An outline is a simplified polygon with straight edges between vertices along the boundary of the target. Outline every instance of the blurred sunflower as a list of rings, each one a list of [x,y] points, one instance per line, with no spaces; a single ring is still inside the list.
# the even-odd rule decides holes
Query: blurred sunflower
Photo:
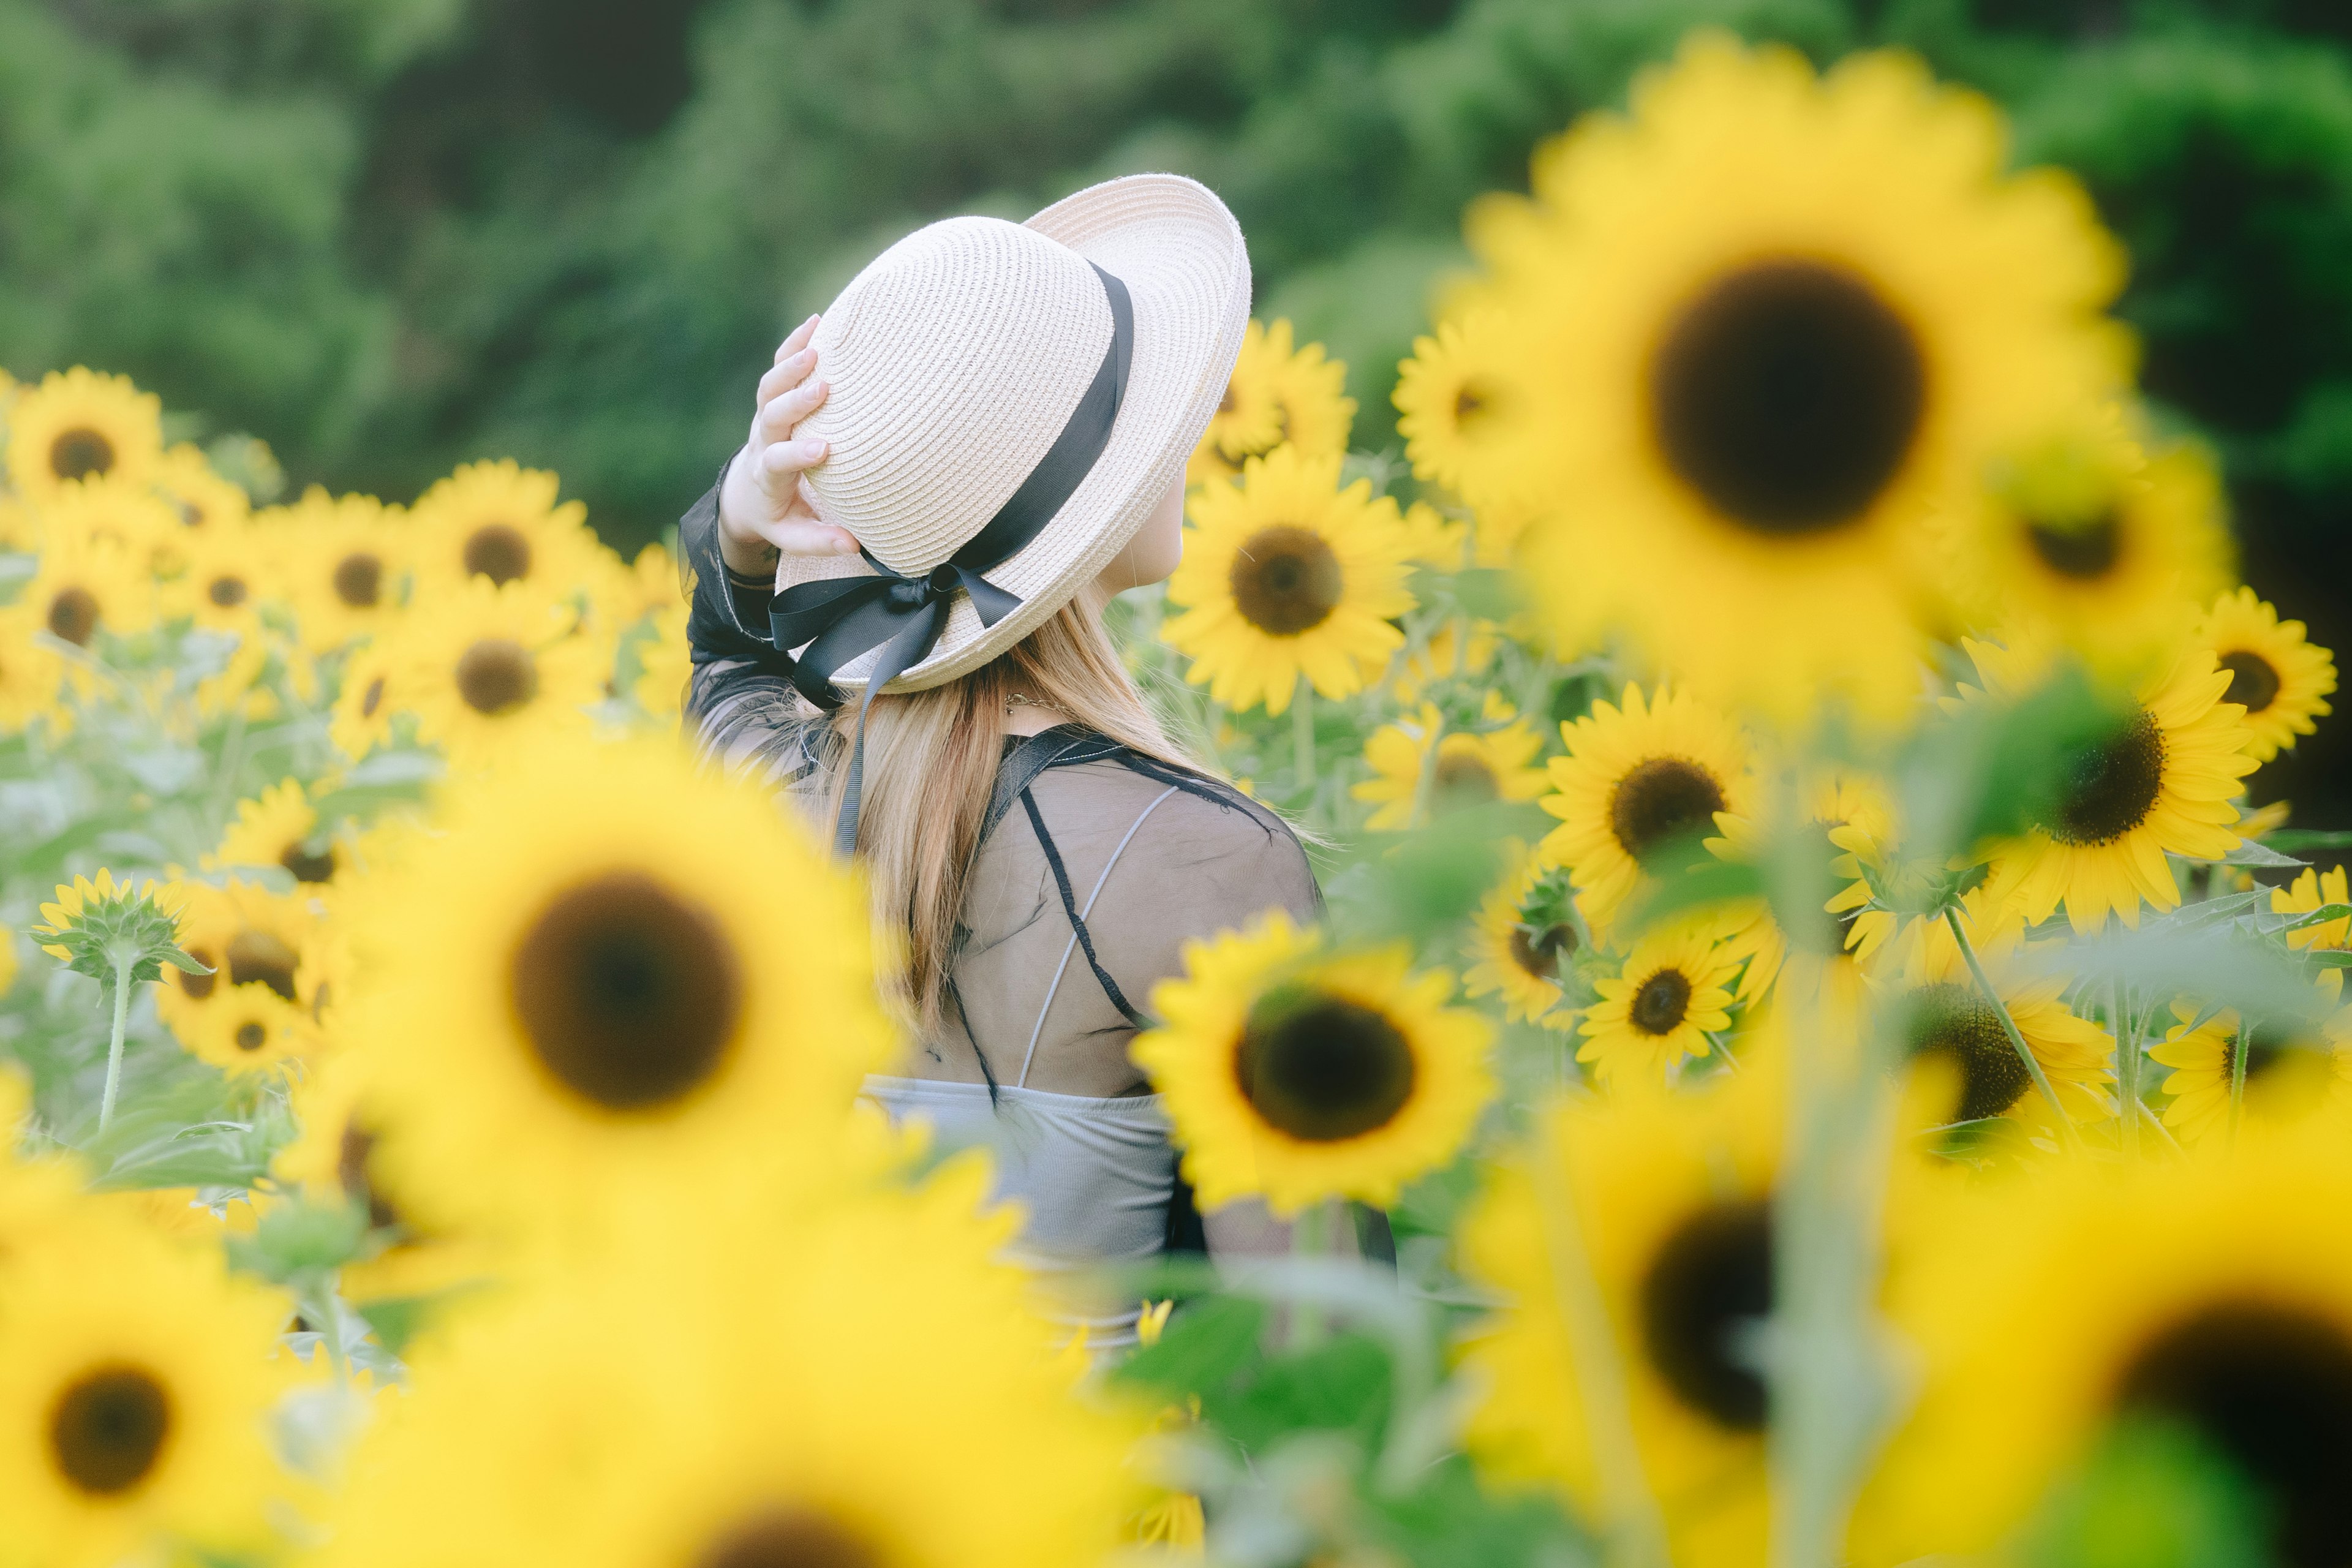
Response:
[[[656,541],[644,546],[628,568],[630,590],[626,619],[658,615],[666,611],[685,606],[678,564],[665,544]]]
[[[1168,602],[1182,610],[1161,627],[1163,639],[1192,659],[1186,680],[1209,685],[1213,700],[1238,710],[1263,703],[1272,715],[1286,712],[1302,674],[1322,696],[1349,697],[1378,675],[1403,637],[1390,622],[1414,607],[1406,582],[1406,544],[1394,500],[1373,495],[1369,479],[1339,488],[1339,458],[1314,458],[1286,446],[1247,463],[1239,485],[1214,484],[1192,497],[1187,548],[1168,586]]]
[[[41,509],[45,552],[72,539],[120,549],[141,577],[163,578],[175,574],[184,560],[188,535],[170,504],[150,488],[114,481],[92,481],[63,487],[60,493]]]
[[[1873,896],[1854,847],[1873,847],[1891,836],[1892,798],[1885,781],[1852,769],[1840,768],[1827,773],[1811,785],[1803,830],[1825,837],[1832,855],[1829,869],[1837,888],[1822,907],[1836,922],[1837,952],[1854,951],[1864,939],[1855,928],[1872,913],[1864,909]],[[1764,898],[1727,900],[1724,906],[1724,955],[1744,964],[1733,999],[1743,1005],[1768,996],[1788,958],[1788,940]],[[1708,850],[1719,858],[1753,863],[1764,847],[1762,829],[1747,816],[1726,812],[1718,822],[1724,837],[1706,840]]]
[[[1562,729],[1568,752],[1548,763],[1553,792],[1540,799],[1544,809],[1562,821],[1538,846],[1539,854],[1568,868],[1578,892],[1578,908],[1596,934],[1605,937],[1608,926],[1643,876],[1646,862],[1672,845],[1716,832],[1717,813],[1748,814],[1752,784],[1748,742],[1733,721],[1685,691],[1656,690],[1646,701],[1639,685],[1628,683],[1620,707],[1596,700],[1590,713]]]
[[[1974,628],[2010,625],[2061,640],[2102,670],[2134,678],[2175,644],[2204,604],[2231,580],[2233,552],[2213,463],[2202,450],[2183,445],[2150,459],[2126,429],[2121,409],[2111,407],[2062,437],[2042,438],[2012,458],[1993,463],[1979,494],[1948,529],[1958,598]]]
[[[1344,395],[1346,365],[1328,359],[1319,342],[1294,349],[1292,324],[1286,319],[1268,323],[1250,321],[1225,395],[1188,463],[1186,480],[1193,486],[1238,479],[1249,458],[1265,456],[1286,444],[1306,458],[1340,457],[1345,454],[1357,405]]]
[[[2324,873],[2306,867],[2287,889],[2272,889],[2271,908],[2274,913],[2312,914],[2325,906],[2352,904],[2352,885],[2347,885],[2347,868],[2340,865]],[[2286,940],[2294,949],[2326,952],[2341,952],[2352,946],[2352,916],[2344,916],[2286,932]],[[2315,979],[2320,990],[2331,1004],[2340,1001],[2344,972],[2336,967],[2321,968]]]
[[[251,500],[243,488],[217,473],[200,448],[184,443],[173,446],[164,453],[154,473],[154,487],[176,513],[184,528],[201,531],[220,524],[235,525],[246,521],[251,511]]]
[[[2283,750],[2293,750],[2298,736],[2314,732],[2315,718],[2333,711],[2326,698],[2336,689],[2336,671],[2329,650],[2308,643],[2304,622],[2278,620],[2274,608],[2242,585],[2217,597],[2197,630],[2196,642],[2212,651],[2219,666],[2232,678],[2221,700],[2243,706],[2253,738],[2247,750],[2259,762],[2268,762]]]
[[[1441,973],[1408,975],[1409,954],[1401,947],[1358,953],[1323,955],[1319,932],[1297,929],[1278,910],[1244,931],[1184,945],[1185,973],[1155,986],[1150,1005],[1162,1023],[1135,1038],[1129,1052],[1164,1097],[1183,1154],[1183,1169],[1205,1209],[1244,1196],[1262,1195],[1276,1215],[1287,1217],[1328,1198],[1345,1197],[1381,1206],[1392,1204],[1404,1184],[1448,1161],[1464,1142],[1495,1088],[1486,1059],[1493,1027],[1475,1013],[1445,1005],[1452,982]]]
[[[379,670],[373,660],[355,661],[347,678],[382,673],[387,684],[379,702],[416,714],[418,741],[445,749],[453,770],[471,771],[541,735],[586,726],[585,707],[604,697],[610,660],[605,641],[581,629],[573,614],[536,586],[516,582],[500,588],[478,580],[464,584],[431,604],[430,611],[404,617]]]
[[[1754,1342],[1774,1303],[1772,1187],[1777,1170],[1779,1115],[1759,1073],[1678,1095],[1633,1084],[1608,1098],[1557,1102],[1538,1113],[1527,1146],[1492,1168],[1457,1237],[1466,1273],[1509,1302],[1470,1338],[1464,1359],[1486,1392],[1465,1433],[1474,1460],[1492,1479],[1557,1488],[1582,1519],[1610,1517],[1596,1451],[1617,1437],[1587,1427],[1587,1381],[1605,1374],[1588,1356],[1611,1356],[1622,1365],[1634,1452],[1629,1456],[1664,1517],[1672,1561],[1687,1568],[1726,1568],[1762,1558],[1768,1513],[1765,1442],[1769,1400]],[[1600,1294],[1611,1346],[1580,1346],[1580,1303],[1563,1298],[1561,1283],[1589,1272]]]
[[[369,1092],[383,1121],[373,1167],[395,1206],[425,1226],[570,1239],[702,1184],[757,1182],[827,1159],[863,1075],[887,1063],[895,1047],[875,991],[863,896],[760,791],[701,773],[676,744],[656,740],[609,745],[552,735],[509,755],[494,773],[450,799],[446,832],[408,837],[381,886],[350,910],[368,985],[344,1012],[343,1029],[369,1060]]]
[[[1464,976],[1465,994],[1473,998],[1497,994],[1507,1018],[1565,1030],[1573,1022],[1570,1013],[1554,1011],[1563,995],[1562,982],[1585,940],[1567,908],[1528,910],[1529,899],[1547,879],[1547,868],[1529,856],[1527,846],[1516,839],[1507,841],[1504,875],[1484,899],[1471,927],[1468,948],[1471,963]]]
[[[2294,1122],[2325,1110],[2340,1116],[2352,1103],[2352,1017],[2342,1015],[2316,1028],[2295,1028],[2259,1022],[2242,1042],[2239,1014],[2225,1008],[2200,1021],[2199,1008],[2189,1001],[2175,1001],[2171,1007],[2177,1022],[2149,1052],[2151,1059],[2173,1069],[2162,1086],[2169,1100],[2162,1119],[2191,1147],[2227,1134],[2231,1123],[2230,1103],[2241,1048],[2245,1055],[2242,1113],[2247,1125],[2265,1129]]]
[[[1865,1493],[1852,1543],[1857,1562],[1898,1562],[1927,1553],[1971,1558],[2000,1549],[2051,1489],[2120,1421],[2158,1421],[2184,1429],[2252,1489],[2272,1538],[2245,1547],[2286,1568],[2319,1568],[2345,1561],[2345,1475],[2352,1436],[2352,1251],[2342,1245],[2343,1215],[2352,1210],[2352,1173],[2337,1140],[2284,1139],[2243,1146],[2230,1162],[2063,1163],[2027,1181],[1985,1183],[1937,1214],[1937,1242],[1894,1278],[1890,1316],[1916,1350],[1925,1386]]]
[[[394,740],[395,721],[406,711],[399,698],[406,684],[398,681],[402,652],[397,637],[366,643],[342,661],[340,685],[329,724],[330,739],[345,757],[356,762]]]
[[[1709,1032],[1726,1030],[1740,958],[1724,950],[1722,921],[1703,917],[1668,922],[1646,933],[1633,948],[1617,974],[1594,980],[1599,997],[1584,1013],[1578,1060],[1591,1064],[1601,1085],[1612,1089],[1628,1082],[1664,1084],[1682,1062],[1710,1054]]]
[[[1448,679],[1479,675],[1491,668],[1505,639],[1496,624],[1478,618],[1444,625],[1432,632],[1423,650],[1404,658],[1389,689],[1400,704],[1419,703],[1435,683]],[[1488,687],[1489,695],[1500,698]]]
[[[1024,1303],[1022,1277],[991,1258],[1009,1227],[979,1213],[986,1173],[967,1160],[907,1193],[878,1194],[807,1212],[728,1201],[685,1237],[650,1238],[613,1262],[473,1314],[416,1352],[412,1394],[370,1434],[320,1568],[497,1568],[530,1561],[597,1568],[1086,1568],[1114,1556],[1118,1521],[1143,1496],[1128,1455],[1145,1423],[1118,1401],[1073,1398]],[[931,1444],[959,1455],[954,1465],[910,1469],[908,1456]],[[709,1246],[715,1233],[742,1237],[744,1246]]]
[[[524,468],[509,459],[465,465],[435,484],[414,504],[406,526],[413,542],[419,597],[436,605],[473,579],[482,578],[497,588],[523,583],[551,600],[579,590],[595,572],[600,547],[586,525],[583,502],[558,503],[559,479],[553,473]]]
[[[1401,521],[1408,562],[1445,573],[1460,572],[1469,564],[1468,553],[1474,542],[1474,527],[1466,518],[1450,517],[1426,501],[1416,500],[1404,510]]]
[[[1543,793],[1547,777],[1541,767],[1530,765],[1542,751],[1542,740],[1519,721],[1492,731],[1447,731],[1436,706],[1423,703],[1419,712],[1381,728],[1367,742],[1364,755],[1373,775],[1351,786],[1352,798],[1379,803],[1365,826],[1372,831],[1397,831],[1411,826],[1418,806],[1436,810],[1502,801],[1528,801]]]
[[[1496,352],[1500,430],[1486,459],[1504,489],[1568,499],[1521,546],[1537,590],[1580,636],[1590,596],[1692,684],[1800,719],[1835,698],[1879,718],[1903,715],[1916,700],[1937,581],[1927,515],[1970,494],[1987,458],[2124,380],[2129,343],[2098,314],[2121,284],[2125,260],[2074,182],[2051,171],[2010,176],[2001,117],[1984,98],[1937,86],[1915,58],[1885,52],[1851,56],[1821,79],[1793,48],[1746,47],[1712,30],[1687,40],[1674,63],[1636,79],[1629,118],[1595,114],[1537,153],[1531,202],[1491,199],[1472,209],[1468,236],[1490,275],[1463,290],[1459,309],[1496,309],[1513,323]]]
[[[415,533],[396,509],[363,494],[337,496],[313,486],[293,505],[271,510],[266,521],[286,543],[286,581],[301,638],[308,649],[322,654],[384,631],[402,611]]]
[[[231,633],[240,639],[240,652],[266,654],[259,612],[263,602],[275,595],[273,563],[261,540],[241,524],[220,523],[191,538],[181,553],[184,569],[163,587],[159,606],[165,619],[184,616],[204,629]]]
[[[1492,474],[1494,465],[1478,461],[1484,447],[1495,434],[1497,397],[1504,395],[1495,367],[1507,322],[1492,311],[1439,322],[1434,335],[1416,338],[1412,356],[1402,363],[1392,400],[1399,412],[1398,429],[1416,479],[1435,484],[1476,504],[1486,498],[1473,487]]]
[[[681,712],[691,671],[691,648],[687,633],[688,608],[681,601],[653,612],[651,634],[635,643],[639,673],[631,691],[635,701],[651,718],[674,722]]]
[[[60,531],[52,533],[39,557],[39,566],[17,600],[51,637],[89,652],[101,630],[119,636],[131,636],[153,625],[156,608],[154,589],[132,557],[117,543]]]
[[[147,1559],[169,1541],[251,1551],[269,1540],[262,1513],[268,1498],[285,1483],[265,1440],[271,1405],[287,1380],[287,1363],[270,1363],[291,1306],[280,1294],[225,1272],[219,1251],[105,1225],[47,1237],[32,1257],[12,1256],[0,1302],[0,1331],[14,1349],[0,1363],[0,1497],[12,1559],[41,1563],[97,1565]]]
[[[95,374],[80,366],[46,375],[37,387],[20,388],[8,407],[6,459],[13,489],[39,507],[56,501],[68,486],[89,480],[117,480],[134,487],[149,482],[163,455],[160,399],[142,392],[126,377]]]
[[[55,736],[70,728],[73,716],[63,701],[66,666],[64,658],[35,635],[47,628],[34,606],[21,603],[0,609],[0,732],[15,733],[40,722]]]
[[[167,968],[156,1002],[161,1019],[192,1055],[233,1072],[260,1071],[319,1043],[319,1016],[327,1000],[328,965],[319,920],[299,895],[278,895],[248,880],[232,879],[221,884],[187,880],[173,889],[182,903],[179,945],[213,972],[197,974]]]
[[[2098,931],[2111,914],[2136,929],[2143,901],[2161,910],[2178,906],[2180,893],[2166,856],[2217,859],[2236,847],[2238,781],[2258,765],[2245,749],[2252,734],[2240,708],[2221,700],[2232,677],[2216,669],[2210,651],[2190,647],[2139,682],[2130,710],[2108,735],[2073,760],[2051,823],[2037,824],[2025,837],[1996,850],[1991,879],[2002,895],[2021,899],[2028,921],[2038,925],[2063,904],[2076,933]],[[2023,640],[2011,647],[1963,639],[1982,687],[1962,686],[1948,707],[2023,697],[2049,665],[2045,647]]]
[[[257,798],[241,801],[215,851],[205,862],[206,868],[273,866],[283,869],[301,884],[322,884],[331,881],[344,866],[344,852],[332,836],[320,832],[320,819],[300,779],[290,776],[265,789]]]

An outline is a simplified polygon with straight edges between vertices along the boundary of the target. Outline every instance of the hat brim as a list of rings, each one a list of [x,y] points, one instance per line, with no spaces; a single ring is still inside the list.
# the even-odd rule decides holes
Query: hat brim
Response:
[[[1121,177],[1078,191],[1028,218],[1025,225],[1118,276],[1129,290],[1134,311],[1134,342],[1127,386],[1111,435],[1087,477],[1031,542],[985,576],[1022,602],[992,626],[983,626],[970,601],[959,595],[933,651],[883,689],[909,692],[944,684],[991,662],[1041,625],[1111,564],[1170,488],[1181,482],[1185,464],[1223,398],[1246,329],[1250,305],[1250,274],[1245,243],[1234,217],[1209,189],[1181,175],[1150,174]],[[785,556],[778,563],[777,591],[805,582],[871,574],[862,558]],[[861,690],[877,657],[867,652],[835,672],[835,685]]]

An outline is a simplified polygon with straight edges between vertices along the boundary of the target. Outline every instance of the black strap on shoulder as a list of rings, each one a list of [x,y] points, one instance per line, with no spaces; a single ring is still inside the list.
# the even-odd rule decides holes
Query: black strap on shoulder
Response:
[[[1048,863],[1072,930],[1092,972],[1111,1003],[1129,1024],[1139,1029],[1148,1027],[1148,1020],[1131,1005],[1098,958],[1089,931],[1076,903],[1066,868],[1041,815],[1033,792],[1024,785],[1018,796]]]
[[[1018,741],[1000,764],[992,796],[974,849],[983,847],[1012,807],[1035,779],[1049,769],[1095,760],[1105,753],[1103,748],[1110,744],[1104,738],[1066,727],[1057,727]]]

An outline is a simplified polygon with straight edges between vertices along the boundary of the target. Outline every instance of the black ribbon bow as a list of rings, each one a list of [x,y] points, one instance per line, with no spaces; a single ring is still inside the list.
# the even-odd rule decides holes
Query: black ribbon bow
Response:
[[[831,682],[835,670],[869,650],[880,649],[865,685],[835,837],[835,852],[845,858],[854,852],[857,834],[866,722],[874,698],[892,680],[928,656],[944,630],[955,595],[967,595],[984,626],[993,626],[1023,601],[982,576],[1028,545],[1066,503],[1100,456],[1114,426],[1127,384],[1133,337],[1132,302],[1122,280],[1096,265],[1113,317],[1113,331],[1100,367],[1050,448],[993,517],[944,563],[922,576],[903,576],[861,548],[873,574],[799,584],[772,597],[769,621],[782,672],[803,694],[823,708],[838,708],[845,699]]]

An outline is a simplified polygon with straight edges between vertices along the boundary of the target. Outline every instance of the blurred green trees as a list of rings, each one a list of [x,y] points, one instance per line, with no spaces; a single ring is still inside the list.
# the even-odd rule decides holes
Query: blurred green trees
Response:
[[[2252,582],[2342,648],[2352,472],[2352,6],[2326,0],[0,0],[0,363],[22,374],[79,361],[129,372],[215,428],[251,428],[275,441],[291,476],[405,497],[462,458],[503,454],[558,468],[616,545],[653,537],[701,487],[744,423],[748,390],[778,335],[905,227],[951,210],[1020,216],[1076,185],[1123,170],[1171,167],[1212,183],[1250,233],[1263,314],[1286,314],[1350,363],[1362,445],[1388,439],[1391,368],[1424,320],[1431,282],[1458,262],[1460,206],[1480,189],[1523,186],[1529,147],[1585,110],[1620,100],[1628,74],[1699,22],[1787,40],[1822,58],[1866,43],[1903,43],[2012,108],[2022,157],[2077,168],[2137,262],[2124,312],[2143,333],[2149,384],[2168,416],[2211,437],[2228,457]],[[2271,776],[2305,795],[2352,772],[2342,726]]]

